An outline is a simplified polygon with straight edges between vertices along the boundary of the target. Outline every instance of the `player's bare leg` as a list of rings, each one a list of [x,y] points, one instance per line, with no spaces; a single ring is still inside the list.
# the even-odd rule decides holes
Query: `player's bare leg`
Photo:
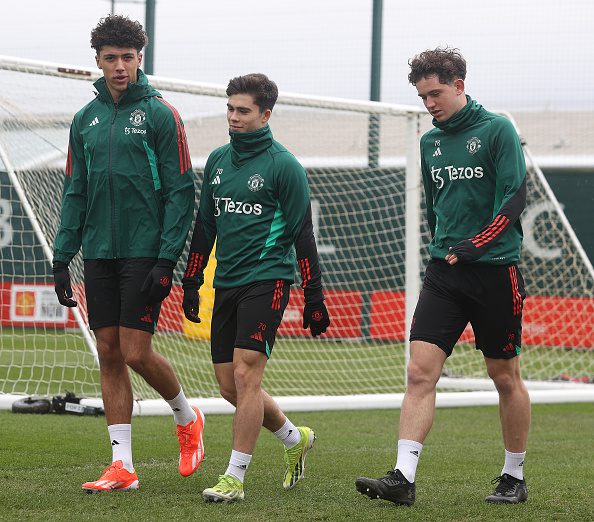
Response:
[[[444,351],[433,344],[421,341],[412,341],[410,348],[411,355],[407,371],[407,387],[401,409],[400,419],[398,459],[395,469],[379,479],[361,477],[356,480],[356,489],[361,493],[373,499],[378,498],[391,501],[399,505],[412,505],[416,498],[415,472],[422,445],[432,426],[435,411],[436,385],[447,357]]]
[[[225,389],[225,394],[236,403],[236,410],[233,422],[233,446],[228,467],[225,473],[219,477],[219,482],[214,486],[203,491],[203,498],[210,502],[236,502],[244,499],[243,480],[251,459],[264,418],[264,402],[261,383],[267,359],[266,355],[259,352],[245,349],[235,348],[232,363],[226,363],[224,367],[220,364],[215,364],[215,371],[221,387]],[[229,380],[229,364],[232,370],[235,392]]]
[[[442,371],[446,358],[446,353],[434,344],[421,341],[412,341],[410,347],[410,359],[407,371],[407,387],[401,408],[399,438],[423,443],[432,426],[435,410],[436,386]]]
[[[310,428],[305,426],[297,427],[287,418],[278,405],[267,392],[261,389],[261,393],[264,409],[263,426],[274,434],[285,446],[283,484],[283,489],[294,489],[305,475],[305,462],[308,452],[312,448],[316,438],[314,431]],[[237,392],[233,370],[233,363],[214,364],[217,379],[222,397],[235,406],[237,405]]]
[[[152,335],[148,332],[124,327],[120,327],[120,344],[125,363],[136,372],[166,400],[170,400],[177,396],[180,391],[181,386],[175,374],[171,365],[167,359],[153,350],[151,345]]]
[[[130,379],[126,363],[120,347],[119,326],[101,328],[94,330],[97,343],[97,349],[100,367],[100,376],[103,402],[107,424],[129,424],[131,420],[133,399]]]
[[[233,363],[220,363],[214,365],[215,375],[219,385],[219,389],[222,397],[234,406],[237,406],[237,390],[235,385],[235,381],[233,367]],[[285,415],[277,404],[264,389],[260,388],[264,410],[263,421],[262,425],[271,432],[275,432],[280,429],[286,419]]]
[[[520,365],[520,358],[516,357],[512,359],[499,359],[485,358],[488,374],[494,382],[499,395],[499,409],[505,452],[505,463],[500,476],[495,479],[498,483],[494,493],[486,497],[486,502],[501,503],[518,503],[527,500],[528,493],[523,468],[531,417],[529,394],[521,378]]]

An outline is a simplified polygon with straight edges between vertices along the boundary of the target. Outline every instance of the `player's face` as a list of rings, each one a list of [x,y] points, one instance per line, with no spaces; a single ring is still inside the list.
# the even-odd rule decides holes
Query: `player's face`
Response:
[[[110,46],[103,46],[96,57],[97,66],[103,71],[107,86],[113,98],[116,103],[128,87],[129,82],[137,82],[137,71],[140,66],[142,58],[142,54],[135,49],[131,48],[122,48]]]
[[[460,78],[449,84],[440,83],[439,78],[435,75],[424,77],[416,82],[416,87],[419,95],[429,113],[439,122],[445,122],[463,108],[467,101],[464,91],[464,81]]]
[[[265,126],[269,119],[271,114],[271,110],[267,109],[262,113],[259,108],[254,102],[253,96],[249,94],[236,94],[229,97],[227,104],[227,118],[230,130],[234,132],[249,132],[257,130]]]

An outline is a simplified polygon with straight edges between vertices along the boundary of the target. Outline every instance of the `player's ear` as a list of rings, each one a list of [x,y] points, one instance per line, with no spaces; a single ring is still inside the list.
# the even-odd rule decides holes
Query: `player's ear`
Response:
[[[458,78],[454,83],[455,86],[458,94],[462,94],[464,91],[465,87],[464,80],[459,78]]]
[[[263,123],[267,123],[271,117],[272,111],[271,109],[266,109],[262,115],[262,121]]]
[[[138,66],[140,67],[141,65],[143,56],[142,52],[138,52]]]
[[[95,57],[96,63],[98,68],[101,69],[100,65],[99,64],[99,60],[100,58],[99,53],[98,51]]]

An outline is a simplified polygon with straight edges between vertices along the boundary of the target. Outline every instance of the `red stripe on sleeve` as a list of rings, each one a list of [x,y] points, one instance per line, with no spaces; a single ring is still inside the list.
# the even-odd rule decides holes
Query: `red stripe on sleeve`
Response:
[[[70,144],[68,146],[68,150],[66,166],[65,171],[66,176],[71,177],[72,175],[72,150]]]
[[[170,104],[162,98],[155,98],[158,100],[171,110],[176,124],[179,161],[180,167],[180,174],[183,174],[191,168],[191,160],[185,130],[180,116],[177,110]]]
[[[307,257],[298,261],[302,279],[301,288],[305,288],[311,279],[311,274],[309,260]]]
[[[190,254],[187,267],[185,272],[184,277],[194,277],[197,271],[203,269],[204,255],[199,253],[194,252]]]
[[[482,232],[473,238],[472,237],[471,241],[477,248],[487,243],[496,239],[497,237],[509,223],[509,219],[502,215],[496,217],[494,221]]]

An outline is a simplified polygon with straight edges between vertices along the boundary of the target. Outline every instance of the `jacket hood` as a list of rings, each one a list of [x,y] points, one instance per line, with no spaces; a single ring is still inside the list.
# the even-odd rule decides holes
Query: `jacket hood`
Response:
[[[118,103],[120,106],[135,102],[142,98],[153,97],[161,97],[160,92],[155,89],[148,83],[148,79],[142,70],[138,68],[137,73],[137,82],[130,82],[126,91],[120,98]],[[99,98],[107,102],[113,103],[113,100],[105,80],[104,76],[100,78],[93,84],[97,91]]]

